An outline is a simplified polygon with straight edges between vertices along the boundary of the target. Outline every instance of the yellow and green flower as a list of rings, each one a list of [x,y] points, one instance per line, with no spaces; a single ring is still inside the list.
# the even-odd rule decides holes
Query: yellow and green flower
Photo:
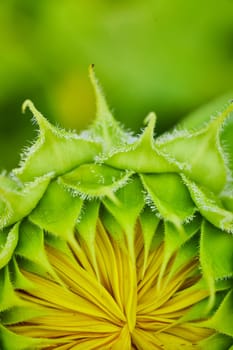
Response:
[[[65,131],[53,126],[38,112],[30,101],[25,101],[24,108],[29,107],[39,127],[39,134],[35,143],[24,152],[20,166],[9,174],[0,174],[0,350],[15,350],[53,349],[62,350],[193,350],[233,350],[233,168],[232,164],[233,150],[222,137],[223,132],[232,121],[233,104],[229,103],[224,110],[200,127],[176,130],[154,139],[156,116],[152,113],[147,116],[145,128],[138,137],[127,131],[112,117],[92,68],[90,73],[97,97],[97,117],[92,126],[80,134]]]

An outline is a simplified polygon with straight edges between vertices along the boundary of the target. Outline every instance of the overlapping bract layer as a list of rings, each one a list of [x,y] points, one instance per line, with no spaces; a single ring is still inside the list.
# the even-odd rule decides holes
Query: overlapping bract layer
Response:
[[[146,263],[142,230],[140,223],[135,226],[135,264],[130,257],[127,248],[118,244],[113,237],[107,233],[102,222],[98,219],[95,238],[93,244],[96,254],[95,261],[90,258],[90,250],[81,237],[76,242],[67,246],[66,253],[54,246],[53,242],[47,239],[45,248],[49,261],[60,281],[33,273],[24,271],[24,276],[32,283],[27,288],[27,293],[19,290],[18,295],[25,304],[13,308],[2,313],[2,319],[12,332],[25,336],[30,336],[34,338],[41,337],[41,344],[46,350],[54,348],[59,350],[70,349],[110,349],[114,350],[121,349],[129,350],[134,349],[161,349],[174,350],[180,347],[186,349],[197,348],[197,343],[212,335],[213,331],[195,322],[200,319],[201,314],[195,311],[199,303],[204,303],[208,293],[205,286],[201,286],[197,269],[197,260],[189,260],[175,266],[175,257],[171,259],[159,287],[157,282],[163,260],[164,244],[158,241],[148,256]],[[30,315],[25,315],[30,306]]]
[[[205,342],[205,349],[209,348],[214,349],[215,344],[223,344],[221,350],[228,349],[232,343],[233,331],[229,325],[229,317],[227,309],[231,302],[231,279],[233,275],[233,219],[232,162],[233,150],[224,141],[224,128],[231,119],[233,104],[231,103],[220,113],[208,121],[202,128],[194,130],[176,130],[154,140],[155,115],[150,114],[146,120],[147,125],[140,136],[136,137],[125,131],[112,117],[92,70],[91,77],[94,84],[97,97],[97,118],[90,129],[78,135],[55,128],[41,115],[29,101],[24,102],[31,109],[39,126],[39,136],[34,145],[23,155],[21,165],[9,175],[0,175],[0,182],[0,310],[1,314],[18,306],[22,302],[15,291],[19,289],[26,290],[30,287],[30,281],[21,273],[21,267],[43,276],[48,274],[60,283],[59,277],[51,266],[45,251],[45,240],[49,239],[63,251],[67,250],[66,243],[75,245],[75,236],[77,232],[89,249],[92,262],[96,267],[96,253],[94,246],[98,216],[102,217],[108,231],[120,245],[126,240],[130,258],[134,263],[136,258],[134,246],[136,221],[141,221],[144,243],[144,273],[150,250],[158,238],[155,233],[158,225],[162,226],[164,245],[164,256],[158,279],[158,286],[162,280],[170,260],[177,251],[177,264],[181,264],[188,259],[199,257],[200,268],[204,277],[203,282],[210,295],[207,306],[201,310],[200,319],[206,315],[207,309],[216,306],[217,312],[206,321],[206,326],[216,330],[217,334]],[[1,325],[0,330],[0,338],[3,344],[8,344],[13,347],[17,336]],[[33,347],[37,340],[20,339],[16,342],[24,349]],[[217,306],[221,298],[221,307]]]

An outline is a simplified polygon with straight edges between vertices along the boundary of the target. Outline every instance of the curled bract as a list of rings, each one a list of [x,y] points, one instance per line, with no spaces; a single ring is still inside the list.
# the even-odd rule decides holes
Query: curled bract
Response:
[[[169,346],[170,342],[188,349],[194,348],[224,350],[230,349],[233,344],[232,288],[233,258],[232,165],[233,149],[225,148],[222,131],[232,116],[233,104],[229,103],[216,117],[212,118],[201,128],[194,130],[175,130],[155,139],[154,132],[156,117],[152,112],[146,119],[147,124],[138,138],[127,131],[113,118],[92,68],[90,74],[95,89],[97,102],[97,117],[93,124],[86,132],[79,135],[59,129],[48,122],[36,109],[30,100],[24,103],[24,109],[28,107],[32,112],[39,128],[39,134],[35,143],[23,154],[20,166],[8,175],[0,175],[0,347],[4,350],[47,349],[79,349],[79,344],[87,344],[85,349],[141,349],[176,349]],[[84,300],[87,296],[85,287],[94,295],[81,306],[88,310],[80,325],[72,322],[67,310],[73,309],[68,300],[70,290]],[[50,332],[52,320],[59,323],[61,315],[66,321],[76,324],[79,337],[75,337],[71,331],[58,328],[54,334]],[[65,304],[55,307],[51,298],[53,288]],[[87,329],[91,323],[92,312],[97,335]],[[109,335],[105,339],[100,337],[101,330]],[[179,297],[183,295],[187,300],[187,306]],[[79,272],[75,281],[74,265]],[[107,327],[103,320],[109,320]],[[129,282],[129,287],[121,285]],[[62,310],[60,315],[55,309]],[[83,284],[82,291],[78,283]]]

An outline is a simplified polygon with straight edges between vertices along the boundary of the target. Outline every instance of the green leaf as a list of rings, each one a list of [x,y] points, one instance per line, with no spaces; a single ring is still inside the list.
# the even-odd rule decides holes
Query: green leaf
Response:
[[[1,243],[2,237],[5,236],[5,241],[3,245],[1,244],[0,245],[1,249],[0,250],[0,269],[6,265],[7,265],[11,258],[13,254],[16,247],[18,241],[18,237],[19,223],[17,223],[8,231],[10,232],[4,231],[5,232],[0,232],[0,243]]]
[[[158,248],[162,243],[164,239],[164,226],[162,221],[160,221],[156,231],[152,239],[151,246],[151,250],[154,250]]]
[[[45,237],[44,235],[45,244],[50,246],[60,251],[64,254],[66,254],[69,258],[70,259],[74,259],[74,257],[68,246],[68,242],[65,240],[61,238],[63,237],[56,236],[53,234],[48,233],[50,232],[46,232]]]
[[[80,164],[93,161],[96,155],[101,151],[102,147],[96,142],[81,137],[74,133],[64,131],[53,126],[37,111],[32,102],[27,100],[24,104],[23,108],[29,107],[33,114],[39,126],[40,130],[39,136],[35,144],[28,150],[26,152],[20,168],[16,169],[14,172],[22,181],[31,181],[35,178],[51,172],[55,175],[59,175],[71,170],[72,168],[76,167]]]
[[[44,346],[48,346],[52,342],[48,340],[44,340],[28,337],[26,337],[21,335],[17,335],[0,325],[0,349],[5,350],[35,350],[39,348],[44,345]]]
[[[23,306],[16,306],[4,311],[0,313],[0,317],[2,325],[9,325],[19,323],[24,321],[28,321],[33,318],[43,316],[49,313],[45,311],[45,308],[42,308],[32,303],[27,303]]]
[[[173,275],[181,268],[191,260],[198,256],[199,252],[198,253],[199,246],[198,248],[199,243],[199,239],[198,235],[192,235],[190,239],[180,246],[180,247],[177,251],[174,262],[173,263],[170,272],[171,277]]]
[[[96,258],[95,249],[95,243],[96,229],[99,211],[100,202],[98,201],[91,201],[85,203],[84,210],[82,213],[81,217],[76,226],[79,234],[86,244],[90,252],[91,258],[95,268],[95,271],[98,272],[97,262]]]
[[[144,242],[144,263],[142,275],[143,276],[145,272],[146,267],[150,249],[152,244],[154,235],[156,235],[156,231],[159,224],[160,220],[156,215],[149,207],[145,207],[143,211],[140,216],[140,220]]]
[[[48,278],[48,274],[52,275],[53,277],[51,278],[58,280],[58,279],[54,271],[51,270],[51,266],[50,268],[51,272],[47,271],[50,269],[46,268],[45,270],[45,267],[38,263],[33,262],[35,261],[29,260],[21,256],[18,256],[16,257],[18,265],[19,266],[21,270],[30,272],[30,273],[41,276],[45,278]],[[35,286],[32,282],[30,285],[30,283],[27,285],[25,284],[23,289],[30,291],[30,289],[35,288]]]
[[[205,322],[204,325],[208,327],[213,328],[219,332],[230,336],[233,337],[233,290],[231,290],[226,296],[214,316]]]
[[[134,260],[135,259],[134,252],[135,226],[138,217],[144,205],[144,201],[143,190],[141,183],[138,177],[134,177],[127,185],[119,189],[116,193],[117,202],[107,198],[102,199],[105,206],[117,221],[125,233],[131,258]]]
[[[0,270],[0,312],[8,309],[20,303],[20,301],[15,292],[10,278],[10,273],[7,265],[2,270]]]
[[[164,173],[166,174],[141,175],[142,182],[145,188],[155,205],[161,215],[164,219],[173,223],[176,227],[180,227],[183,222],[190,219],[193,215],[195,211],[195,206],[186,187],[183,183],[179,175],[174,173]]]
[[[121,171],[105,165],[91,164],[85,164],[66,174],[59,178],[59,182],[63,184],[69,189],[85,198],[102,197],[106,196],[110,198],[114,199],[114,192],[118,189],[126,184],[129,178],[133,173],[129,171]]]
[[[182,232],[178,229],[171,223],[168,221],[164,223],[165,232],[164,237],[164,254],[163,259],[160,270],[158,281],[158,285],[160,285],[161,279],[164,275],[168,263],[173,254],[178,251],[181,246],[182,245],[196,234],[199,230],[201,221],[199,216],[195,217],[190,223],[184,224],[182,227]],[[169,277],[171,277],[172,276],[173,268],[170,271]]]
[[[205,274],[212,275],[214,279],[221,279],[233,276],[233,236],[227,233],[222,231],[205,221],[204,221],[201,232],[200,249],[200,255],[201,263],[204,270],[204,266],[208,269]]]
[[[228,91],[226,94],[215,97],[217,98],[212,99],[208,102],[198,108],[194,110],[183,119],[179,122],[178,126],[187,129],[191,129],[198,128],[202,127],[208,123],[213,116],[217,116],[221,111],[223,112],[229,106],[229,102],[232,98],[233,91]],[[224,124],[224,130],[225,128],[225,122]],[[227,121],[228,122],[229,118]]]
[[[169,222],[165,222],[165,251],[169,252],[170,257],[181,245],[182,245],[188,240],[196,234],[200,228],[201,224],[201,218],[198,214],[193,220],[185,224],[183,224],[183,233],[185,233],[181,235],[179,231],[173,224]]]
[[[20,190],[13,190],[7,187],[2,187],[0,182],[0,210],[1,208],[0,217],[0,228],[8,226],[13,224],[27,216],[35,207],[43,195],[50,181],[51,174],[50,174],[37,178],[34,182],[28,183]]]
[[[175,164],[171,164],[168,160],[163,157],[156,148],[154,142],[154,130],[156,118],[154,114],[150,113],[146,119],[148,125],[145,129],[142,135],[134,142],[124,146],[120,148],[113,149],[112,153],[108,157],[104,162],[107,164],[120,169],[127,169],[142,173],[155,172],[168,172],[175,171],[179,168]]]
[[[220,198],[223,205],[228,211],[233,212],[233,183],[229,183],[225,190],[221,193]]]
[[[197,233],[200,227],[201,221],[199,216],[196,216],[191,222],[183,225],[183,230],[182,235],[179,231],[172,223],[168,222],[164,222],[165,228],[165,238],[164,240],[165,244],[164,253],[164,257],[163,262],[167,261],[168,262],[172,255],[187,241]]]
[[[34,283],[27,278],[24,275],[21,271],[18,265],[18,263],[14,255],[9,264],[9,269],[11,273],[11,280],[14,287],[16,289],[26,290],[32,288]]]
[[[44,242],[44,233],[42,229],[34,224],[27,220],[22,223],[20,227],[19,238],[18,244],[15,251],[16,256],[19,256],[24,258],[31,262],[32,262],[41,267],[46,271],[54,275],[52,268],[49,262],[45,251]]]
[[[190,132],[186,130],[179,132],[175,131],[173,134],[169,134],[157,140],[156,144],[159,150],[162,152],[163,156],[169,159],[174,158],[179,163],[185,164],[185,167],[179,169],[193,180],[205,186],[214,192],[217,193],[221,192],[226,184],[228,172],[226,164],[225,155],[221,146],[220,139],[220,134],[222,126],[225,121],[229,116],[233,109],[233,104],[230,104],[220,115],[215,118],[210,120],[208,124],[198,131]]]
[[[122,228],[120,225],[110,212],[105,208],[101,208],[102,210],[100,211],[101,219],[109,235],[111,235],[119,244],[123,245],[124,239],[124,233]]]
[[[224,292],[217,293],[216,296],[214,307],[212,309],[208,309],[208,302],[209,304],[208,298],[206,298],[195,304],[184,314],[184,316],[179,319],[179,323],[194,321],[199,321],[201,327],[201,321],[211,317],[216,311],[223,299],[226,294],[225,290]]]
[[[233,343],[233,339],[230,337],[224,334],[219,334],[217,333],[206,339],[200,342],[199,344],[203,350],[232,350],[229,348]]]
[[[80,213],[83,201],[80,198],[72,196],[72,195],[63,185],[58,183],[57,181],[53,181],[48,188],[46,192],[36,208],[30,215],[30,220],[37,225],[42,228],[66,240],[73,236],[75,226]]]
[[[210,298],[210,304],[214,302],[215,284],[215,279],[223,279],[228,278],[233,276],[233,236],[227,233],[222,231],[208,223],[209,222],[204,221],[202,226],[200,244],[200,260],[203,273],[206,280],[211,293]]]
[[[101,142],[103,147],[103,153],[107,154],[114,148],[126,143],[130,136],[120,125],[114,118],[109,108],[104,95],[102,88],[99,83],[96,77],[94,70],[94,66],[92,64],[89,70],[91,82],[93,86],[95,94],[96,102],[96,117],[94,122],[90,130],[90,134],[94,136],[93,137]]]
[[[231,179],[233,176],[233,160],[232,158],[233,142],[232,134],[233,130],[233,113],[231,113],[231,117],[227,120],[221,133],[221,142],[222,146],[226,151],[227,154],[229,154],[228,161],[228,167],[230,168],[231,174]],[[232,95],[231,98],[232,100]]]
[[[233,213],[232,213],[224,208],[219,198],[213,193],[204,188],[201,187],[197,184],[188,179],[186,176],[182,175],[182,177],[190,192],[191,196],[199,211],[202,215],[205,218],[215,226],[221,229],[231,233],[233,232]]]

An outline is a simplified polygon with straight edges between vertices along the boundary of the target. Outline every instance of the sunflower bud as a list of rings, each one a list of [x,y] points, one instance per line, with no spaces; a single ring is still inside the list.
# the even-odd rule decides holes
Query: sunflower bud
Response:
[[[10,350],[55,349],[59,350],[80,349],[146,350],[153,349],[178,350],[182,349],[227,350],[233,347],[233,294],[232,287],[233,265],[233,202],[231,158],[233,151],[226,148],[221,139],[222,131],[230,119],[233,108],[232,102],[224,110],[201,127],[194,130],[182,129],[154,138],[156,116],[151,112],[145,120],[146,125],[140,136],[135,136],[123,128],[112,116],[92,67],[90,75],[96,94],[97,116],[91,128],[78,135],[53,126],[39,113],[30,101],[26,101],[22,107],[31,109],[39,129],[39,135],[34,144],[23,153],[20,166],[8,175],[0,175],[0,350]]]

